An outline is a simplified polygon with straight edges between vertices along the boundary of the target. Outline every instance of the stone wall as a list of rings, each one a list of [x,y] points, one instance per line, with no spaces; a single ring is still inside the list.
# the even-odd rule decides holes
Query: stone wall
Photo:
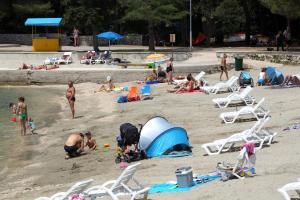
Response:
[[[31,45],[32,43],[32,34],[0,34],[0,44],[14,44],[27,45]],[[142,45],[142,35],[128,35],[128,36],[123,39],[123,40],[115,42],[113,43],[124,45]],[[85,46],[91,46],[93,45],[92,40],[93,39],[91,35],[80,35],[79,37],[79,41],[80,45]],[[70,36],[64,35],[66,34],[61,34],[60,37],[61,41],[61,45],[64,46],[71,45],[71,41]],[[54,33],[47,34],[48,39],[49,38],[53,38],[51,37],[57,38],[58,34]],[[99,45],[108,45],[108,41],[104,40],[99,40]],[[35,34],[34,37],[43,37],[47,35],[41,34]]]

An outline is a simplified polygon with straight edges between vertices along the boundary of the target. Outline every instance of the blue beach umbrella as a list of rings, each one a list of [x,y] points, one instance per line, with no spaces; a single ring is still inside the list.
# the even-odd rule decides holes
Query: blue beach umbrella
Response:
[[[98,37],[96,38],[103,39],[109,40],[109,49],[110,47],[110,41],[113,40],[120,40],[124,38],[125,37],[117,33],[113,32],[102,32],[104,33],[98,33],[100,34],[96,35]]]

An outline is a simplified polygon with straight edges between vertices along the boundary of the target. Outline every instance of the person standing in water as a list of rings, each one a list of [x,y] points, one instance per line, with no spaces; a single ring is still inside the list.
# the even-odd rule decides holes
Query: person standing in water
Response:
[[[19,97],[19,101],[17,105],[17,110],[16,112],[18,117],[19,115],[19,121],[21,132],[21,136],[25,136],[26,134],[26,122],[28,114],[27,111],[27,105],[25,103],[25,98],[23,97]]]
[[[226,62],[227,55],[228,54],[224,53],[221,59],[221,63],[220,68],[221,72],[220,76],[220,80],[222,80],[222,76],[224,72],[228,81],[228,74]]]
[[[73,82],[71,81],[68,82],[68,87],[69,87],[66,92],[66,97],[69,103],[72,114],[72,118],[74,119],[75,113],[75,87],[73,86]]]

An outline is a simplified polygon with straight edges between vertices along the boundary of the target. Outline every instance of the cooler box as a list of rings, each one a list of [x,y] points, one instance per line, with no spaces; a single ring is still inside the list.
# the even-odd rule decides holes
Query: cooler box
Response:
[[[193,175],[192,168],[190,167],[184,167],[177,169],[175,172],[177,180],[177,183],[178,187],[182,188],[185,187],[190,187],[194,185],[193,180]]]

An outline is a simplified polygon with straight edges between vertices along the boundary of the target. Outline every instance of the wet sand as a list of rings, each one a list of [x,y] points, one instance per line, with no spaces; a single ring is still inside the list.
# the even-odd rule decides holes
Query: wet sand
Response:
[[[75,85],[77,91],[76,104],[76,119],[70,119],[70,111],[66,100],[62,97],[56,100],[62,103],[62,110],[57,115],[59,120],[54,124],[39,131],[39,143],[26,146],[35,152],[35,156],[27,160],[25,167],[16,170],[0,181],[0,199],[33,199],[40,196],[49,196],[60,191],[64,191],[76,181],[91,178],[96,179],[95,184],[101,184],[108,180],[117,178],[122,170],[114,162],[116,145],[115,138],[119,132],[119,125],[127,121],[135,124],[144,123],[151,117],[159,115],[164,116],[172,123],[187,130],[193,149],[193,156],[178,158],[156,158],[142,161],[142,169],[136,174],[136,178],[146,186],[157,183],[161,183],[176,179],[174,171],[178,168],[184,166],[192,166],[195,174],[205,174],[214,170],[218,161],[235,162],[238,152],[232,152],[214,156],[204,156],[205,152],[200,146],[204,143],[223,138],[252,126],[254,122],[246,122],[227,125],[222,123],[218,116],[223,111],[235,110],[235,108],[222,109],[214,108],[211,98],[227,96],[229,94],[207,95],[203,93],[181,94],[170,94],[165,91],[171,87],[165,84],[152,85],[154,100],[127,103],[123,104],[117,104],[116,99],[119,93],[93,93],[100,86],[91,82]],[[300,131],[283,132],[282,129],[293,123],[299,123],[300,106],[298,102],[300,97],[299,88],[283,89],[271,89],[267,87],[255,87],[251,94],[258,100],[265,96],[265,107],[270,108],[272,119],[266,126],[280,133],[275,139],[276,143],[257,152],[257,177],[241,180],[233,180],[226,182],[214,181],[184,193],[166,193],[150,195],[150,199],[265,199],[282,199],[276,189],[287,183],[298,179],[298,171],[300,167],[298,141]],[[89,152],[83,156],[65,161],[63,146],[65,140],[72,132],[90,130],[94,133],[99,145],[98,151]],[[299,68],[294,66],[282,66],[278,68],[286,74],[295,74],[300,72]],[[211,84],[218,82],[219,74],[205,75],[205,79]],[[258,68],[266,63],[255,62],[255,68],[250,71],[256,81],[259,72]],[[109,143],[111,147],[109,152],[104,152],[101,146],[105,143]],[[239,75],[239,73],[231,70],[229,75]],[[52,86],[61,88],[66,86]]]

